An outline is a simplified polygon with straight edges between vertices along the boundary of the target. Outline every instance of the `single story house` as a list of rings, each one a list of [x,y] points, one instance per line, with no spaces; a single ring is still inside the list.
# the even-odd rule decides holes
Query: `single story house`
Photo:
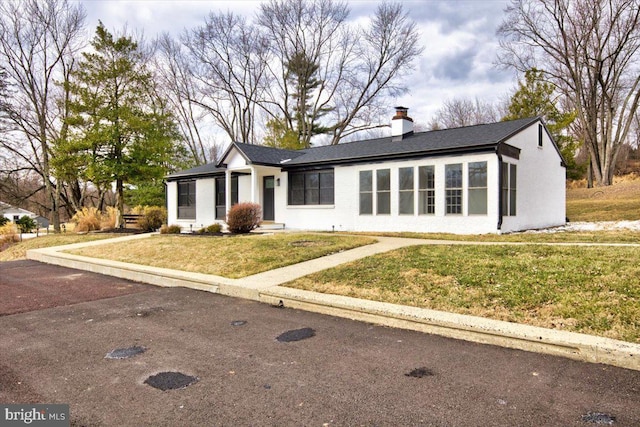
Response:
[[[442,232],[464,234],[501,233],[565,225],[565,187],[566,165],[557,147],[540,117],[425,132],[414,132],[412,120],[404,107],[398,107],[392,121],[392,136],[293,151],[235,142],[230,145],[220,161],[172,174],[166,177],[168,222],[193,230],[217,222],[224,223],[228,207],[240,201],[261,204],[264,222],[279,224],[288,229],[378,232]]]
[[[40,228],[45,228],[49,227],[49,223],[48,219],[40,216],[30,211],[20,208],[18,208],[3,202],[0,202],[0,216],[4,216],[6,218],[10,221],[15,223],[19,219],[25,215],[35,220]]]

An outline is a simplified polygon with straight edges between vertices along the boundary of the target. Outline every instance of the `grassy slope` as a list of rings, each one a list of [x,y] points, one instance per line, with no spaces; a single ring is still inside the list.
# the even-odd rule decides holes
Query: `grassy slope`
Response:
[[[239,278],[278,268],[361,246],[374,243],[375,239],[369,237],[290,233],[271,235],[252,235],[223,238],[215,237],[179,236],[162,235],[143,240],[108,244],[71,251],[71,253],[93,257],[153,266],[222,276],[232,278]]]
[[[52,234],[26,240],[22,242],[12,245],[0,253],[0,261],[8,261],[21,259],[25,259],[27,250],[64,245],[116,237],[120,237],[123,235],[109,234],[81,234],[69,233],[67,234]]]
[[[572,221],[609,221],[632,220],[640,220],[640,177],[631,175],[623,178],[616,178],[614,185],[606,187],[589,188],[568,188],[567,193],[567,217]]]
[[[594,247],[553,247],[533,245],[522,246],[418,246],[375,256],[302,278],[286,285],[297,288],[454,312],[592,334],[640,343],[640,283],[640,250],[636,248]],[[640,178],[618,179],[614,186],[594,189],[578,188],[567,190],[567,216],[573,221],[605,221],[640,220]],[[461,240],[540,243],[551,242],[640,242],[640,232],[623,231],[540,234],[517,233],[509,235],[466,236],[432,235],[404,233],[406,237]]]

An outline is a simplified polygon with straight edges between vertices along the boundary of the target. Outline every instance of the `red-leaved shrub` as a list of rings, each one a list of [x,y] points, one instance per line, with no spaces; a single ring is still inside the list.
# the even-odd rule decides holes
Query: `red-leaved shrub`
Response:
[[[240,203],[231,207],[227,215],[227,220],[226,220],[229,231],[233,233],[248,233],[260,225],[262,212],[259,204],[249,203]]]

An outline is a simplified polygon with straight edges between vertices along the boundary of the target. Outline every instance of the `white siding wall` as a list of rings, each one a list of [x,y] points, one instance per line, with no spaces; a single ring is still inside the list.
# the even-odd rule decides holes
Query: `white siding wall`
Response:
[[[502,232],[518,231],[564,225],[566,221],[566,169],[561,166],[561,160],[547,133],[543,131],[543,142],[542,147],[538,147],[538,125],[534,124],[509,140],[509,144],[521,149],[519,161],[505,156],[503,161],[517,165],[517,209],[516,216],[503,216]]]
[[[253,175],[243,175],[238,178],[239,202],[253,201],[262,205],[263,197],[263,177],[273,175],[276,180],[280,178],[280,185],[275,185],[275,223],[283,223],[289,229],[352,231],[393,231],[444,232],[460,234],[498,233],[500,180],[498,156],[494,153],[476,154],[452,157],[442,157],[419,160],[396,161],[364,165],[336,166],[334,170],[335,205],[288,206],[288,174],[276,167],[250,166],[238,152],[231,152],[227,164],[229,170],[247,173],[253,171]],[[506,232],[563,225],[565,221],[565,168],[560,165],[561,160],[546,132],[543,132],[543,146],[538,146],[538,123],[512,137],[507,143],[521,149],[519,161],[503,155],[503,162],[517,165],[517,216],[504,216],[501,231]],[[178,224],[187,230],[191,224],[194,229],[215,223],[215,178],[205,178],[196,180],[196,220],[177,220],[177,182],[167,182],[167,196],[169,224]],[[372,171],[375,180],[375,171],[381,169],[391,169],[391,213],[387,215],[359,215],[359,171]],[[468,163],[487,161],[487,215],[468,215]],[[445,210],[445,165],[459,163],[463,164],[463,213],[459,215],[446,215]],[[418,215],[418,166],[435,166],[435,215]],[[414,167],[414,215],[399,215],[399,168]],[[375,208],[376,199],[374,190],[373,204]]]
[[[498,181],[497,167],[498,163],[496,154],[479,154],[462,156],[453,158],[449,157],[433,158],[423,160],[397,161],[377,164],[336,167],[334,171],[335,185],[335,204],[330,206],[287,206],[284,222],[287,228],[302,229],[348,231],[405,231],[428,232],[446,232],[462,234],[496,232],[498,217],[498,192],[488,187],[488,211],[486,215],[468,215],[467,193],[468,185],[468,162],[487,161],[488,186]],[[359,215],[359,171],[372,170],[374,175],[376,169],[391,169],[391,215]],[[445,215],[445,164],[463,163],[463,215]],[[418,215],[418,166],[435,165],[435,178],[436,212],[432,215]],[[399,168],[414,167],[414,215],[399,215]],[[286,192],[283,193],[284,200],[280,200],[276,207],[286,206]]]
[[[173,181],[168,181],[170,182],[166,182],[166,191],[167,213],[167,223],[170,225],[177,224],[177,182]]]
[[[185,231],[196,230],[204,226],[207,226],[215,222],[215,200],[214,196],[215,182],[215,178],[204,178],[196,180],[196,219],[177,219],[177,181],[167,182],[167,199],[168,225],[179,225]]]

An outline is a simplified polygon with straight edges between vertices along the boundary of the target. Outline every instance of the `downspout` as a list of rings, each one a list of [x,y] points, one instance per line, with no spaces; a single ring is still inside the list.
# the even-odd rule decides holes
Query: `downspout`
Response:
[[[498,161],[498,218],[497,229],[500,233],[502,227],[503,219],[503,215],[502,208],[503,204],[502,183],[503,179],[502,174],[502,165],[503,161],[502,156],[499,151],[498,146],[496,149]]]

